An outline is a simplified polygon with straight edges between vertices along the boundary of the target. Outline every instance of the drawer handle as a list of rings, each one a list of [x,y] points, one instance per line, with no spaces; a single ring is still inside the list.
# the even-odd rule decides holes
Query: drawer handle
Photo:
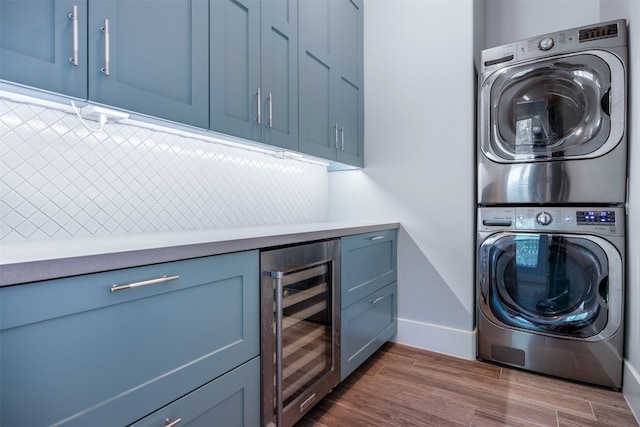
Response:
[[[381,300],[384,299],[384,296],[378,296],[372,300],[369,301],[371,305],[375,304]]]
[[[180,279],[178,275],[172,276],[164,276],[159,278],[143,281],[128,284],[124,285],[113,285],[111,288],[111,292],[115,292],[125,290],[146,286],[167,282],[176,280]]]
[[[370,240],[373,241],[383,239],[384,237],[383,235],[379,235],[377,236],[371,237]]]
[[[174,427],[181,423],[182,422],[181,418],[177,418],[176,420],[172,421],[168,418],[165,421],[165,427]]]

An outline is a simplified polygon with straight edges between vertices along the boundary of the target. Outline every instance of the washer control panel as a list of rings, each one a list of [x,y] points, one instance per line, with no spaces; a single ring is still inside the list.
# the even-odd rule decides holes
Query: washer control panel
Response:
[[[577,225],[594,225],[598,224],[603,225],[611,224],[615,225],[616,221],[616,212],[608,210],[597,210],[593,211],[577,211],[576,213]]]
[[[536,215],[536,219],[537,223],[544,226],[548,225],[552,222],[553,218],[552,217],[548,212],[544,211],[542,211]]]
[[[546,38],[541,39],[538,44],[538,48],[543,51],[547,51],[551,49],[554,45],[555,43],[553,38],[549,37],[544,37]]]
[[[478,212],[478,218],[477,231],[482,232],[509,231],[530,231],[559,232],[595,234],[613,236],[620,236],[624,234],[625,211],[623,207],[556,207],[527,206],[523,207],[479,207]]]

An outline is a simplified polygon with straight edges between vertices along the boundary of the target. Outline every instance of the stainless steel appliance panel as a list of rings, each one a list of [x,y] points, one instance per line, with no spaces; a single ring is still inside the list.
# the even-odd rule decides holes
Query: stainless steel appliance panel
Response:
[[[339,282],[340,245],[338,239],[270,250],[261,252],[261,352],[262,374],[262,426],[291,426],[338,384],[340,372],[340,346],[339,327],[340,323]]]
[[[625,210],[618,206],[593,206],[547,207],[517,206],[513,207],[480,207],[477,218],[477,297],[478,353],[479,358],[552,375],[614,388],[621,388],[622,374],[624,302]]]
[[[618,203],[626,201],[627,136],[626,131],[627,75],[627,42],[626,21],[619,20],[588,27],[583,27],[540,36],[483,51],[481,72],[479,76],[478,119],[478,169],[477,196],[479,204],[570,203]]]

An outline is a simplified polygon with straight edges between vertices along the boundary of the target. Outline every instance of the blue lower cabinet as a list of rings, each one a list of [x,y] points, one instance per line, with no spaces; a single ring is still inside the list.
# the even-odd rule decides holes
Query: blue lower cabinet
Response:
[[[372,355],[387,341],[397,333],[397,291],[396,282],[393,283],[369,295],[361,300],[342,310],[341,315],[341,382]]]
[[[341,242],[341,371],[341,380],[343,380],[372,355],[387,341],[397,333],[397,229],[385,230],[342,237]]]
[[[259,264],[258,251],[243,252],[146,266],[0,288],[0,425],[9,427],[57,425],[72,426],[123,426],[135,422],[220,377],[259,355]]]
[[[341,239],[341,307],[345,308],[367,296],[372,292],[395,281],[397,277],[397,229],[392,229],[376,232],[346,236]]]
[[[203,386],[132,425],[132,427],[165,427],[169,425],[196,427],[258,427],[260,420],[260,359],[257,357]]]

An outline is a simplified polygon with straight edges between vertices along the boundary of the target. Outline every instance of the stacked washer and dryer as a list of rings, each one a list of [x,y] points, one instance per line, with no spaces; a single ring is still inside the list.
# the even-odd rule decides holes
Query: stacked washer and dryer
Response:
[[[622,387],[625,260],[625,211],[627,191],[627,139],[626,130],[627,34],[626,21],[618,20],[539,36],[483,51],[478,93],[477,197],[477,304],[478,358],[541,373],[618,389]]]

